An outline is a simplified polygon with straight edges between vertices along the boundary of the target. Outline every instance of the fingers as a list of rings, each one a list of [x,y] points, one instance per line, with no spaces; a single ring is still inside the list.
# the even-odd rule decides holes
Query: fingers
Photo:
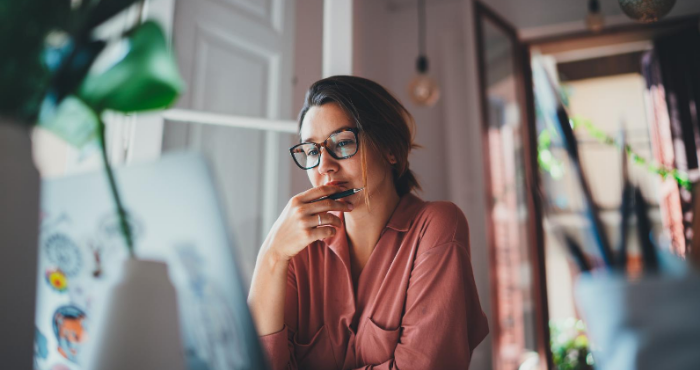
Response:
[[[313,201],[324,196],[330,195],[336,193],[340,191],[339,187],[335,185],[324,185],[307,190],[294,197],[302,203],[308,203]]]
[[[299,212],[303,215],[311,215],[323,212],[334,211],[346,212],[350,212],[353,208],[352,204],[344,202],[341,202],[329,199],[325,200],[306,204],[299,206]]]
[[[342,227],[342,223],[339,217],[332,214],[326,213],[317,213],[319,214],[312,215],[307,218],[306,227],[332,226],[337,227]],[[318,222],[320,217],[320,223]]]
[[[335,235],[336,233],[336,229],[332,227],[318,227],[310,230],[310,238],[313,240],[319,240],[331,237]]]

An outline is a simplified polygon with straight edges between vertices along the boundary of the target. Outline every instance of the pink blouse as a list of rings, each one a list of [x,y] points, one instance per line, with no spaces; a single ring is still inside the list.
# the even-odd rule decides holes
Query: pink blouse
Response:
[[[261,342],[268,355],[272,369],[468,369],[472,352],[488,333],[488,324],[479,302],[470,260],[469,230],[466,218],[457,206],[448,202],[425,202],[411,193],[403,196],[382,233],[377,244],[359,277],[356,293],[353,287],[350,258],[345,230],[341,227],[334,237],[312,243],[290,261],[286,292],[285,325],[281,331],[261,337]],[[344,221],[343,213],[336,214]]]

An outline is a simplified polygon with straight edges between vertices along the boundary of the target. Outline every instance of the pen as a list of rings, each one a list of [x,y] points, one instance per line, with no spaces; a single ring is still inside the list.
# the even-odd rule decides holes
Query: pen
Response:
[[[559,131],[562,136],[564,146],[568,153],[575,170],[577,176],[584,196],[585,211],[591,224],[591,230],[600,251],[603,262],[608,267],[614,266],[613,254],[609,244],[605,227],[599,216],[599,208],[595,202],[588,182],[582,168],[578,151],[578,146],[570,121],[568,113],[565,108],[562,101],[559,98],[557,110],[558,125]]]
[[[627,269],[627,237],[628,221],[630,217],[631,199],[633,195],[634,188],[630,184],[628,173],[627,148],[626,134],[623,123],[620,132],[621,166],[623,189],[621,197],[620,213],[621,217],[620,226],[620,233],[618,241],[618,252],[616,260],[616,267],[624,273]]]
[[[359,192],[363,190],[365,188],[353,188],[355,189],[351,189],[338,193],[337,193],[322,197],[313,201],[314,202],[315,202],[327,199],[331,199],[335,200],[343,198],[354,194]]]
[[[564,234],[564,238],[566,245],[574,260],[578,266],[580,272],[588,272],[591,268],[582,250],[576,241],[568,234]]]
[[[638,236],[640,240],[640,247],[644,264],[644,268],[645,272],[657,272],[659,267],[658,257],[651,240],[651,226],[650,221],[647,215],[647,204],[639,188],[635,188],[635,213],[637,217],[637,224]]]

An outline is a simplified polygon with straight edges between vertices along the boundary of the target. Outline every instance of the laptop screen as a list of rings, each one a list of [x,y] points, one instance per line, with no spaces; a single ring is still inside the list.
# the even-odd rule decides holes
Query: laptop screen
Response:
[[[265,369],[265,361],[246,302],[246,298],[211,175],[203,157],[192,152],[166,155],[159,162],[116,169],[115,174],[134,237],[136,258],[166,262],[171,280],[177,292],[182,336],[188,367],[193,370]],[[35,369],[83,369],[86,344],[99,337],[95,317],[99,303],[104,301],[110,285],[119,279],[123,262],[128,257],[105,173],[99,172],[57,179],[42,182],[41,219],[35,350]]]

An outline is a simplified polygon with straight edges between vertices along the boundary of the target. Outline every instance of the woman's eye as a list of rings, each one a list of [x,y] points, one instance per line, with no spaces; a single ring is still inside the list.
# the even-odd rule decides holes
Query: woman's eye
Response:
[[[352,140],[343,140],[338,143],[337,146],[342,147],[348,145],[350,145],[354,143]]]
[[[313,156],[318,155],[318,151],[315,149],[311,149],[313,150],[309,150],[306,154],[308,156]]]

